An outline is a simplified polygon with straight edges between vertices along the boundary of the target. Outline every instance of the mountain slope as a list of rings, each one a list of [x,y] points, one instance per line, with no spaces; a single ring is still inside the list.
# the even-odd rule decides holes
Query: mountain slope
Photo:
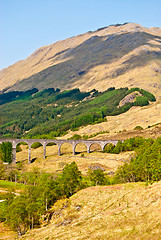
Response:
[[[0,91],[5,91],[5,89],[9,91],[25,91],[32,88],[36,88],[40,90],[46,89],[50,87],[59,88],[62,90],[79,88],[82,91],[88,92],[95,88],[99,91],[103,92],[107,89],[113,87],[118,89],[126,87],[130,88],[139,87],[148,91],[154,94],[157,101],[145,107],[132,107],[129,111],[118,116],[108,116],[107,121],[91,126],[90,125],[79,129],[76,133],[83,135],[91,135],[103,131],[110,132],[110,135],[123,130],[132,130],[139,125],[145,129],[150,126],[161,123],[161,32],[161,28],[145,28],[137,24],[131,23],[126,23],[121,25],[119,24],[110,26],[54,43],[48,46],[43,47],[37,50],[25,60],[18,62],[11,66],[0,71]],[[2,112],[1,117],[1,124],[4,124],[4,114],[3,107],[1,107]],[[6,128],[11,131],[12,120]],[[70,132],[64,138],[70,137],[74,134]],[[5,113],[9,115],[6,109]]]
[[[99,239],[104,240],[109,239],[113,240],[122,239],[160,239],[161,231],[160,225],[161,223],[161,215],[157,213],[160,211],[161,204],[160,195],[161,181],[150,186],[145,186],[145,183],[130,183],[111,186],[102,186],[92,187],[82,190],[74,195],[67,201],[59,201],[52,210],[55,210],[50,224],[44,227],[30,231],[19,239],[50,239],[54,240],[58,239],[62,240],[69,239],[94,239]]]
[[[0,95],[0,113],[1,117],[0,122],[0,135],[6,137],[51,138],[61,136],[67,133],[69,129],[75,130],[82,126],[99,123],[102,122],[107,121],[105,116],[111,116],[118,115],[125,112],[134,106],[147,106],[151,102],[155,102],[156,100],[152,94],[144,90],[138,89],[137,88],[128,90],[128,88],[123,88],[119,89],[111,88],[103,92],[98,92],[96,89],[91,92],[82,92],[78,89],[68,90],[61,92],[59,89],[49,88],[48,89],[41,91],[34,89],[23,92],[18,91],[5,93]],[[130,99],[133,98],[132,103],[126,100]],[[119,106],[120,101],[123,103],[122,106]]]
[[[11,90],[27,90],[35,87],[41,90],[50,87],[57,87],[63,90],[79,87],[83,92],[95,88],[102,91],[112,86],[117,87],[133,87],[137,86],[145,89],[153,93],[158,97],[161,87],[161,28],[145,28],[137,24],[131,23],[121,24],[114,25],[100,29],[61,41],[55,43],[41,48],[37,50],[29,57],[26,60],[18,62],[11,66],[0,71],[0,90],[8,89]]]

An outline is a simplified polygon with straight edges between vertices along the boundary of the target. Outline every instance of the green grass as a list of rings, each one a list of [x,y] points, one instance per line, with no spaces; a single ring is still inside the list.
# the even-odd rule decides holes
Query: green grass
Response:
[[[0,180],[0,188],[4,188],[7,189],[5,188],[9,189],[13,187],[14,187],[19,190],[24,189],[26,186],[24,184],[12,182],[4,180]]]
[[[6,199],[8,194],[6,193],[1,193],[0,191],[0,200],[2,200]]]

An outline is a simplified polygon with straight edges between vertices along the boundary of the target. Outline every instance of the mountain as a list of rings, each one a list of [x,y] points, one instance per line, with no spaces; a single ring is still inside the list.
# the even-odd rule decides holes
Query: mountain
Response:
[[[152,102],[147,106],[142,107],[134,106],[128,111],[116,116],[106,115],[107,122],[103,122],[79,128],[73,132],[69,131],[63,138],[71,137],[75,133],[81,135],[94,135],[100,132],[109,132],[106,137],[122,132],[134,130],[138,125],[145,129],[152,127],[161,122],[161,28],[146,28],[134,23],[127,23],[123,24],[118,24],[109,26],[61,41],[52,44],[41,48],[37,50],[25,60],[18,62],[11,66],[0,71],[0,92],[8,92],[12,95],[13,91],[20,92],[15,94],[22,94],[19,98],[15,95],[16,100],[24,99],[32,91],[41,91],[50,88],[65,90],[74,89],[80,89],[80,91],[89,94],[91,90],[95,89],[102,93],[108,89],[112,88],[119,89],[128,87],[128,89],[137,87],[145,90],[153,94],[156,98],[156,102]],[[24,103],[19,102],[8,105],[0,106],[1,116],[0,124],[3,130],[1,133],[6,136],[10,136],[11,132],[17,132],[21,129],[26,117],[20,120],[25,112],[22,107]],[[43,99],[33,101],[26,103],[31,115],[32,119],[27,120],[24,124],[32,123],[32,126],[28,125],[27,128],[23,125],[23,129],[26,133],[36,126],[36,117],[35,112],[39,115],[39,111],[43,112],[42,121],[44,125],[46,117],[55,127],[55,118],[60,119],[60,108],[56,116],[52,113],[52,120],[50,114],[53,110],[53,104],[49,98],[50,105],[45,98],[45,94]],[[68,108],[68,104],[64,103],[58,107]],[[161,133],[157,125],[156,136]],[[47,121],[45,126],[50,127]],[[68,102],[68,98],[62,101]],[[19,116],[21,109],[23,114]],[[100,104],[99,108],[105,106]],[[46,101],[44,106],[42,101]],[[11,116],[14,112],[14,118]],[[3,98],[3,93],[0,97]],[[70,120],[68,115],[67,120]]]
[[[33,88],[38,88],[40,91],[49,87],[59,88],[62,90],[66,89],[79,88],[83,91],[89,91],[94,88],[100,91],[104,91],[110,87],[141,87],[151,92],[159,97],[161,89],[161,28],[146,28],[134,23],[127,23],[123,24],[117,24],[102,28],[95,31],[91,31],[62,41],[59,41],[48,46],[42,47],[34,52],[34,53],[25,60],[20,61],[9,67],[0,71],[0,91],[9,90],[7,91],[26,90]]]

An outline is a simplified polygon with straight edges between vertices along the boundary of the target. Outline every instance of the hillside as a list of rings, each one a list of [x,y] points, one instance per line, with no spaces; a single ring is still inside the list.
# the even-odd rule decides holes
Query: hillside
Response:
[[[62,41],[59,41],[48,46],[45,46],[37,50],[30,56],[28,58],[0,71],[0,90],[8,89],[10,90],[27,90],[35,87],[40,90],[50,87],[63,89],[80,88],[81,91],[89,91],[95,88],[100,91],[103,91],[112,86],[117,88],[122,87],[141,87],[153,93],[158,97],[160,94],[161,84],[160,80],[161,76],[161,28],[145,28],[137,24],[131,23],[126,23],[105,27],[92,32],[88,32]]]
[[[123,143],[119,142],[115,148],[107,148],[106,150],[111,149],[112,153],[94,152],[101,149],[96,145],[91,147],[91,153],[86,153],[86,149],[84,145],[80,144],[76,150],[77,154],[74,156],[70,153],[69,144],[63,144],[61,156],[57,156],[57,148],[55,145],[47,147],[47,157],[43,160],[43,146],[32,150],[32,156],[33,162],[29,165],[26,158],[28,153],[28,149],[26,145],[21,145],[22,151],[17,153],[17,164],[5,165],[1,172],[0,190],[2,202],[0,218],[2,222],[0,225],[2,239],[10,238],[15,240],[15,232],[12,232],[6,227],[5,222],[6,216],[9,226],[20,234],[25,233],[20,239],[102,239],[160,239],[161,229],[160,231],[161,218],[159,213],[161,205],[160,197],[161,177],[160,170],[161,156],[161,137],[156,140],[150,139],[137,138],[128,140]],[[96,174],[96,170],[99,175],[99,182]],[[6,181],[9,177],[13,182]],[[8,198],[8,203],[3,200]],[[117,184],[121,182],[126,182],[128,183]],[[117,172],[118,167],[122,167]],[[13,198],[13,194],[17,196]]]
[[[89,92],[82,92],[78,89],[68,90],[62,92],[58,89],[50,88],[38,92],[36,88],[24,92],[16,91],[5,93],[0,95],[0,115],[2,116],[0,120],[0,135],[5,138],[9,137],[22,138],[24,137],[29,138],[50,138],[59,137],[67,134],[70,130],[74,131],[80,129],[80,127],[98,123],[107,122],[107,116],[112,116],[119,115],[126,112],[131,108],[135,106],[147,106],[152,103],[156,102],[155,96],[149,92],[138,88],[131,89],[125,88],[116,89],[112,87],[103,92],[99,92],[94,89]],[[90,134],[86,133],[82,137],[88,138]]]
[[[130,183],[111,186],[101,186],[91,187],[80,191],[71,197],[68,201],[62,200],[56,204],[53,210],[54,213],[50,222],[46,227],[44,227],[30,231],[24,236],[19,239],[38,239],[36,240],[45,239],[58,239],[62,240],[69,239],[102,239],[100,240],[113,239],[115,240],[120,239],[160,239],[161,231],[160,224],[161,226],[161,215],[159,213],[161,205],[160,195],[161,181],[150,186],[146,186],[145,183]]]
[[[94,138],[101,139],[117,139],[115,140],[122,139],[120,140],[126,139],[131,137],[140,136],[147,138],[151,137],[156,138],[161,136],[161,102],[157,103],[152,103],[151,105],[143,107],[133,107],[129,110],[126,112],[116,116],[107,116],[107,122],[97,123],[99,124],[85,126],[76,131],[69,131],[68,134],[60,138],[66,139],[69,138],[75,134],[78,134],[82,136],[85,135],[94,135],[100,133],[99,135]],[[138,126],[139,126],[143,128],[143,130],[133,130]],[[107,132],[105,133],[102,132]]]

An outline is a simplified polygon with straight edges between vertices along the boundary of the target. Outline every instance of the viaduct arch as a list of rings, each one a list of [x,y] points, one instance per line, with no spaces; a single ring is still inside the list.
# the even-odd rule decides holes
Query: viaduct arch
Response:
[[[28,158],[28,162],[31,163],[31,147],[33,143],[38,142],[42,144],[43,146],[43,157],[45,160],[46,154],[46,147],[48,143],[55,143],[58,147],[58,154],[60,157],[61,153],[61,147],[63,143],[70,143],[72,147],[73,151],[73,155],[75,155],[75,149],[78,143],[83,143],[86,145],[87,149],[87,153],[90,153],[90,148],[92,144],[96,143],[100,145],[103,152],[105,146],[110,143],[111,143],[114,145],[116,145],[118,141],[119,140],[61,140],[43,139],[0,139],[0,143],[5,142],[11,142],[12,144],[12,161],[15,162],[16,162],[16,147],[18,143],[23,142],[27,143],[29,147]]]

